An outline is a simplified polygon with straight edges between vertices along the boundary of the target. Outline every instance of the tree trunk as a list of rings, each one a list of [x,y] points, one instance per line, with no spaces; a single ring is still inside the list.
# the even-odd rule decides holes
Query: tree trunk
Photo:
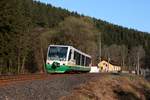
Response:
[[[20,56],[18,56],[18,63],[17,72],[19,75],[20,71]]]
[[[101,55],[102,57],[101,52],[101,31],[99,34],[99,59],[101,63]]]
[[[13,60],[9,59],[9,65],[8,72],[11,73],[12,61]]]
[[[45,71],[45,64],[43,51],[42,44],[42,39],[41,41],[41,51],[42,63],[43,66],[40,66],[43,68],[40,69],[40,73],[46,72]]]
[[[124,65],[125,59],[125,57],[123,55],[122,62],[122,70],[126,69],[125,68],[125,63]]]
[[[140,70],[139,57],[139,52],[137,55],[137,72],[138,76],[140,74]]]
[[[20,61],[21,57],[21,53],[20,55],[21,52],[20,47],[21,43],[21,39],[19,35],[19,39],[18,50],[18,66],[17,71],[18,69],[18,75],[20,73],[20,69],[21,65],[20,63],[21,59]]]
[[[3,59],[0,59],[0,76],[2,72],[2,68],[4,65]]]
[[[22,62],[21,71],[23,75],[24,73],[24,68],[26,57],[24,55]]]

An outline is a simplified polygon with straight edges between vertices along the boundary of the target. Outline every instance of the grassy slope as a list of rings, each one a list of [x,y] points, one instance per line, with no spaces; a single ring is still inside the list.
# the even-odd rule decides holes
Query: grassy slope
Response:
[[[71,95],[64,97],[60,98],[63,100],[150,100],[150,83],[142,78],[137,76],[131,75],[120,75],[122,76],[116,75],[105,75],[104,77],[100,77],[96,79],[95,79],[91,82],[90,82],[85,85],[80,86],[80,87],[75,89]]]

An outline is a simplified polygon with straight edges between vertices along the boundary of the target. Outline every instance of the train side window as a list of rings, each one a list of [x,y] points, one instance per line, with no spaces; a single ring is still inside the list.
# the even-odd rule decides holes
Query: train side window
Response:
[[[69,52],[69,57],[68,62],[71,58],[72,52],[71,48]]]
[[[81,54],[77,53],[77,65],[80,65],[80,58]]]
[[[89,58],[89,67],[91,63],[91,58]]]
[[[85,55],[84,62],[84,66],[86,66],[86,57]]]
[[[80,65],[80,54],[79,53],[75,51],[74,54],[74,60],[75,60],[77,65]]]
[[[91,59],[87,57],[86,58],[86,66],[89,66],[91,62]]]
[[[86,56],[86,66],[88,66],[88,58]]]
[[[76,50],[75,52],[74,50],[74,58],[76,61],[77,54]]]
[[[84,66],[85,58],[84,54],[83,56],[82,54],[82,61],[81,65]]]

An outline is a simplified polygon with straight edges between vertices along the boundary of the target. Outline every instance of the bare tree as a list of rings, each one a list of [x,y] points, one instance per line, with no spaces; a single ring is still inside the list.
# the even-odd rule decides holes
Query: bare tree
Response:
[[[109,57],[112,63],[113,62],[114,64],[121,65],[121,47],[118,45],[114,44],[110,46],[109,47],[108,51],[109,49]]]
[[[125,61],[126,63],[128,52],[128,50],[126,46],[125,45],[121,45],[120,48],[121,48],[120,52],[121,50],[121,65],[123,69],[127,69],[126,66]]]
[[[132,61],[133,66],[137,72],[138,76],[140,73],[140,71],[141,67],[139,67],[143,64],[141,63],[145,63],[141,60],[145,57],[145,51],[142,46],[136,46],[138,47],[134,47],[131,49],[130,56],[133,58],[131,59]]]
[[[103,59],[107,60],[106,59],[108,58],[109,54],[108,46],[106,45],[105,44],[102,48],[102,53],[101,54],[103,55],[101,55]]]

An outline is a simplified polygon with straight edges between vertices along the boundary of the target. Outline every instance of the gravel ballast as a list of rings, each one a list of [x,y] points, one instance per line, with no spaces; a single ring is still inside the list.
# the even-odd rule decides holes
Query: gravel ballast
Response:
[[[39,80],[35,80],[24,82],[18,82],[4,86],[0,86],[0,100],[56,100],[63,96],[69,95],[74,88],[78,87],[82,84],[84,84],[89,81],[94,77],[97,76],[94,74],[72,74],[67,76],[54,78],[53,79]]]

